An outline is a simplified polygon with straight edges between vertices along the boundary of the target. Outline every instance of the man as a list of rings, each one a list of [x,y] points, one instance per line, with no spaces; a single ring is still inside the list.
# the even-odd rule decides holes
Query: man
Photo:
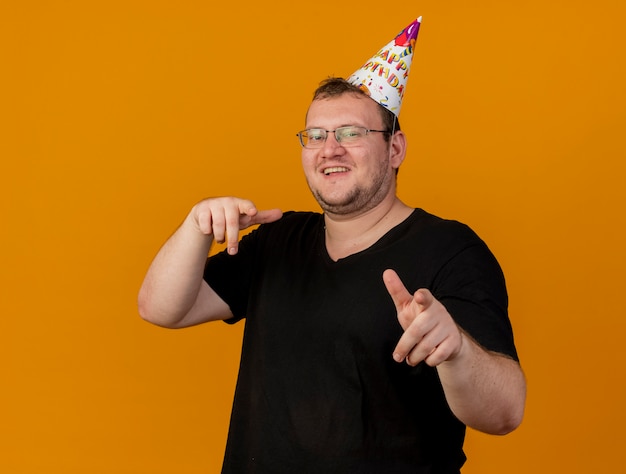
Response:
[[[507,313],[506,287],[499,266],[485,244],[466,226],[405,205],[396,195],[396,173],[405,157],[406,139],[394,114],[371,98],[360,86],[335,77],[320,84],[306,116],[306,129],[298,134],[302,145],[302,165],[309,186],[324,213],[257,210],[251,201],[232,197],[207,199],[195,205],[185,220],[155,257],[139,293],[141,317],[161,326],[179,328],[216,320],[233,323],[246,317],[242,357],[223,469],[223,473],[458,473],[465,460],[462,448],[466,425],[493,435],[508,433],[521,423],[525,399],[525,379],[518,363]],[[206,260],[212,241],[227,242],[227,250]],[[239,242],[239,230],[262,224]]]

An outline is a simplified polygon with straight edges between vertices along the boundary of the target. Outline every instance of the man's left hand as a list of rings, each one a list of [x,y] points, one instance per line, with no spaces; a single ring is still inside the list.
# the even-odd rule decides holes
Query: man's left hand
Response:
[[[396,307],[398,319],[404,331],[392,355],[397,362],[405,360],[409,365],[414,366],[423,361],[430,366],[434,367],[457,356],[461,350],[464,337],[462,332],[444,306],[426,289],[419,289],[412,296],[408,291],[394,270],[386,270],[383,274],[383,281]]]

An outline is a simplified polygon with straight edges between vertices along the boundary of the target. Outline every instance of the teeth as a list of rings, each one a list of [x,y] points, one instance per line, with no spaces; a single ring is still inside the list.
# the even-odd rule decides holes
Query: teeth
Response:
[[[330,167],[332,168],[327,168],[323,170],[324,174],[327,175],[337,172],[347,172],[348,170],[347,168],[343,167]]]

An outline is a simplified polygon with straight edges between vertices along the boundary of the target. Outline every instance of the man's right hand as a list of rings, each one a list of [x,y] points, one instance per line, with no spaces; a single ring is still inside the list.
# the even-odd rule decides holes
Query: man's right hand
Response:
[[[274,222],[282,217],[282,211],[278,209],[265,210],[259,211],[251,201],[234,197],[218,197],[205,199],[194,206],[190,214],[191,219],[197,230],[204,235],[211,235],[216,242],[221,243],[226,242],[228,254],[233,255],[238,252],[239,231],[254,225]]]
[[[232,255],[238,252],[239,231],[253,225],[272,222],[282,218],[282,212],[278,209],[258,211],[252,201],[231,197],[205,199],[195,205],[187,216],[184,222],[165,243],[155,257],[145,277],[138,296],[139,312],[143,318],[162,327],[179,328],[219,319],[226,319],[232,316],[229,306],[211,289],[203,279],[203,273],[209,249],[214,240],[221,243],[227,242],[228,252]]]

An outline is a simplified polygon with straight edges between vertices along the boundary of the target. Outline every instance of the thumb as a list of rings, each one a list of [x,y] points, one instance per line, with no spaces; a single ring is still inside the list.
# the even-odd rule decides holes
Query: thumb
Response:
[[[282,217],[283,213],[280,209],[272,209],[270,210],[266,210],[258,211],[251,219],[251,224],[261,224],[273,222],[278,220]]]
[[[240,229],[242,230],[254,225],[268,223],[276,221],[282,217],[282,211],[279,209],[265,210],[259,211],[255,208],[253,208],[241,216],[240,221]]]
[[[414,300],[418,305],[422,311],[430,307],[433,302],[435,298],[429,290],[424,288],[420,288],[413,296]]]

